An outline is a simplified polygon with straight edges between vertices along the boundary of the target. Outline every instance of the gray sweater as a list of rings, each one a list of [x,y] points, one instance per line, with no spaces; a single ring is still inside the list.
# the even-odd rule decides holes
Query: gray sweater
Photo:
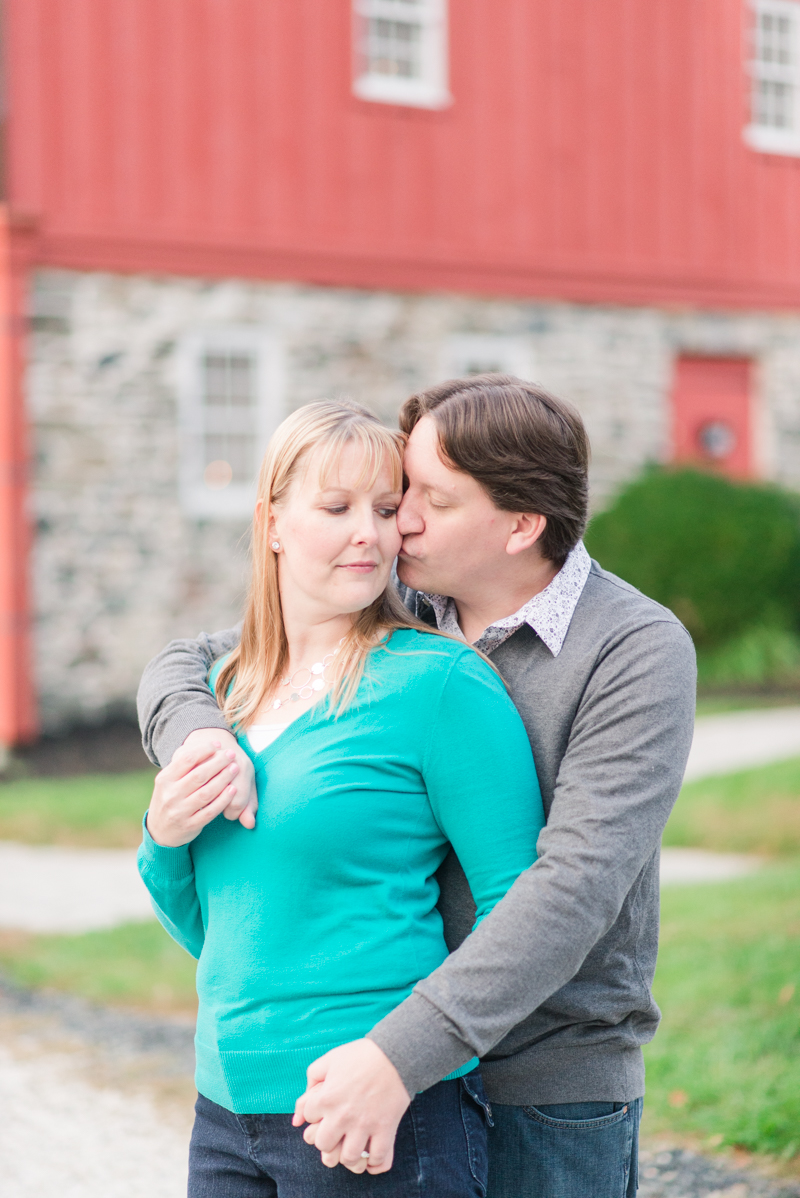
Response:
[[[423,1090],[476,1055],[481,1056],[486,1090],[493,1102],[534,1105],[580,1101],[627,1101],[644,1094],[642,1046],[654,1036],[661,1015],[651,993],[657,953],[659,906],[658,877],[660,837],[681,784],[693,730],[695,667],[692,640],[673,615],[594,563],[557,658],[526,624],[491,654],[529,731],[548,822],[538,843],[539,858],[471,936],[474,907],[461,868],[452,854],[440,871],[441,909],[451,956],[369,1034],[397,1066],[409,1093]],[[226,726],[205,682],[212,661],[237,643],[236,629],[196,640],[175,641],[148,665],[139,691],[139,708],[145,748],[153,761],[165,763],[193,729]],[[434,617],[419,596],[406,592],[405,601],[431,622]],[[502,801],[502,779],[498,779],[496,801]]]

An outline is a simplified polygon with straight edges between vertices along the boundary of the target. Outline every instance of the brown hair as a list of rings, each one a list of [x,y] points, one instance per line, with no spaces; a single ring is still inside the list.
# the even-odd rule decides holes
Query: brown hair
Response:
[[[269,527],[270,508],[280,507],[310,453],[320,448],[320,485],[337,465],[344,447],[354,443],[364,452],[360,485],[372,486],[384,464],[389,466],[396,489],[401,489],[404,434],[390,430],[367,409],[347,401],[318,401],[302,407],[284,420],[274,433],[262,463],[257,494],[263,504],[260,519],[254,519],[252,543],[252,577],[240,642],[227,659],[216,680],[215,695],[228,723],[246,729],[286,668],[288,648],[279,591],[277,557],[270,544]],[[353,625],[336,654],[334,683],[330,696],[331,710],[338,714],[345,709],[356,693],[370,652],[391,630],[410,629],[436,634],[436,630],[421,622],[405,608],[391,582],[383,593],[353,618]]]
[[[575,408],[536,385],[502,374],[486,374],[446,382],[408,398],[400,412],[400,427],[407,435],[422,417],[430,414],[436,426],[442,458],[456,469],[473,477],[500,510],[541,514],[548,521],[539,543],[543,556],[560,567],[583,534],[587,522],[589,442],[582,420]]]

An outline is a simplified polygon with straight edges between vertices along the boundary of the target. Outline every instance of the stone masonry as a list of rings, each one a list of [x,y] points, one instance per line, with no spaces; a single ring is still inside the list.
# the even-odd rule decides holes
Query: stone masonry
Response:
[[[277,334],[285,357],[285,412],[320,397],[347,397],[363,402],[391,422],[406,395],[443,377],[448,338],[473,332],[518,338],[528,349],[534,378],[581,409],[593,441],[593,500],[599,504],[646,464],[669,456],[668,396],[673,359],[677,353],[750,354],[757,362],[759,452],[765,476],[800,490],[800,315],[730,314],[359,291],[277,283],[169,278],[42,270],[33,279],[27,393],[32,434],[32,506],[37,529],[33,561],[36,669],[43,723],[46,730],[131,712],[142,665],[170,638],[230,625],[240,616],[247,575],[247,519],[199,519],[182,509],[178,486],[177,344],[195,329],[251,325]]]

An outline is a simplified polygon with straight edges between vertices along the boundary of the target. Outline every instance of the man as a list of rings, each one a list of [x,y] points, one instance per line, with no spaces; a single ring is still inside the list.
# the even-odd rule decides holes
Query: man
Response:
[[[410,435],[406,459],[407,488],[397,517],[403,544],[397,567],[405,602],[424,619],[481,647],[501,671],[530,737],[548,820],[538,844],[539,858],[472,935],[472,898],[452,854],[441,871],[441,903],[451,956],[363,1040],[337,1048],[312,1065],[296,1119],[327,1164],[378,1173],[390,1167],[394,1131],[412,1096],[478,1055],[491,1105],[489,1198],[629,1198],[636,1193],[638,1127],[644,1090],[642,1045],[654,1035],[660,1015],[650,992],[657,952],[660,837],[681,783],[693,728],[695,667],[691,639],[673,615],[591,561],[580,540],[586,522],[588,443],[578,413],[540,389],[504,375],[451,381],[409,399],[401,413],[401,428]],[[145,748],[163,762],[186,740],[175,769],[186,774],[199,768],[206,803],[231,779],[217,770],[231,745],[205,679],[211,661],[236,643],[236,631],[173,644],[147,668],[139,695]],[[248,824],[248,773],[242,760],[240,792],[227,814]]]

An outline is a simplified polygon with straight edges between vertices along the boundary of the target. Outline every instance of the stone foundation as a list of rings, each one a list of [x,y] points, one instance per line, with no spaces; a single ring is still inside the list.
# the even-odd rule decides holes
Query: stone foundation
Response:
[[[683,352],[751,355],[758,363],[758,450],[764,476],[800,489],[800,316],[681,312],[423,295],[377,293],[283,284],[148,277],[42,270],[34,276],[28,393],[34,460],[31,499],[37,527],[33,564],[36,666],[43,724],[48,729],[131,711],[141,667],[168,639],[230,625],[239,618],[247,575],[247,522],[243,519],[196,519],[181,507],[178,483],[177,345],[195,329],[253,325],[274,331],[282,344],[285,363],[285,411],[321,397],[348,397],[369,405],[390,422],[407,395],[442,378],[447,370],[449,339],[470,333],[514,337],[517,351],[527,353],[533,377],[581,409],[593,443],[593,502],[600,503],[647,463],[669,457],[668,393],[674,356]]]

